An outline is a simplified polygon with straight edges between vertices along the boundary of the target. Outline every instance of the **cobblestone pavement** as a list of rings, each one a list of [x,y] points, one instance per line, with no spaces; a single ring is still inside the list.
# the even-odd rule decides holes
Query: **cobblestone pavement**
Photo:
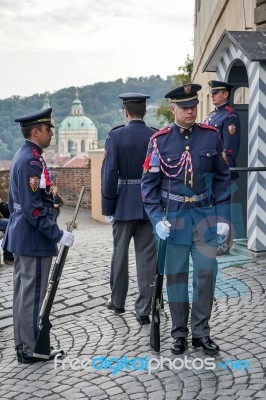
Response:
[[[189,347],[183,355],[176,358],[171,355],[170,348],[172,340],[170,335],[171,321],[168,303],[165,304],[165,314],[161,318],[161,356],[152,354],[149,347],[149,326],[139,327],[134,314],[134,301],[136,294],[136,281],[133,248],[130,252],[130,285],[125,314],[117,315],[106,309],[105,304],[110,295],[109,282],[109,265],[112,247],[111,226],[100,223],[91,219],[87,210],[80,210],[78,218],[78,228],[74,230],[75,236],[75,244],[69,251],[67,260],[51,315],[52,328],[51,333],[51,341],[54,347],[62,347],[67,353],[64,363],[55,366],[54,361],[24,365],[18,364],[13,347],[12,316],[12,266],[0,266],[0,399],[33,400],[42,398],[48,400],[67,399],[76,400],[87,399],[98,400],[113,399],[117,400],[132,399],[197,399],[201,400],[228,399],[266,399],[266,326],[265,303],[266,274],[265,257],[249,258],[245,256],[230,256],[220,257],[216,296],[211,320],[212,336],[220,345],[221,351],[213,360],[191,346],[191,337],[189,337]],[[59,219],[59,225],[63,228],[64,222],[71,217],[73,210],[63,206]],[[114,358],[110,368],[108,362]],[[151,370],[143,369],[150,365]],[[118,366],[122,370],[117,372]]]

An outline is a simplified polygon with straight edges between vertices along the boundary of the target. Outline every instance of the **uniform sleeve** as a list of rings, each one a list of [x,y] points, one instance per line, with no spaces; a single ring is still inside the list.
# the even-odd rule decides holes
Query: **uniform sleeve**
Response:
[[[142,179],[141,189],[144,206],[146,212],[148,216],[154,227],[155,227],[156,223],[160,221],[164,215],[163,210],[161,203],[161,171],[153,173],[148,170],[144,168]],[[153,149],[152,146],[152,142],[150,141],[148,148],[146,160],[151,154]]]
[[[118,149],[114,134],[110,132],[107,137],[105,144],[105,154],[101,170],[101,188],[102,210],[102,214],[108,216],[114,215],[115,213],[117,201],[117,189],[119,172],[118,157]]]
[[[237,114],[232,112],[232,113],[228,114],[228,116],[223,125],[223,141],[224,147],[228,161],[229,165],[229,167],[235,167],[236,165],[236,159],[239,151],[240,141],[240,122],[238,117]]]
[[[55,222],[50,219],[43,205],[41,191],[45,189],[39,189],[40,178],[42,169],[35,161],[29,160],[22,165],[18,172],[18,188],[20,205],[22,212],[31,225],[55,243],[59,242],[63,234]]]
[[[218,140],[217,157],[215,158],[214,165],[213,190],[214,201],[215,201],[217,212],[217,222],[230,221],[230,215],[231,193],[231,175],[228,163],[228,160],[224,150],[223,149],[223,145],[220,139]]]

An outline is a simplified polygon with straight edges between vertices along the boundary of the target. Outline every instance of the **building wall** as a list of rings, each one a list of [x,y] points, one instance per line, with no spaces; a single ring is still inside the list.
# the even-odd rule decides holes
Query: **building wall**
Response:
[[[76,156],[82,156],[86,155],[92,149],[98,147],[98,135],[97,130],[88,130],[84,132],[84,130],[70,131],[63,131],[61,130],[59,134],[59,148],[58,152],[60,157],[67,157],[72,156],[68,150],[68,142],[70,141],[75,143],[76,147]],[[85,149],[82,153],[81,148],[81,142],[84,141]]]
[[[199,93],[198,122],[202,122],[213,108],[212,104],[209,97],[209,90],[208,83],[210,79],[215,79],[215,73],[203,72],[203,67],[225,29],[229,31],[234,31],[257,30],[254,21],[254,12],[256,5],[256,0],[195,0],[195,16],[194,39],[194,60],[192,77],[192,81],[202,85],[202,89]]]
[[[101,167],[104,155],[104,149],[98,149],[89,153],[91,162],[91,204],[92,202],[91,211],[91,215],[93,219],[103,222],[106,222],[102,215],[101,206]]]
[[[0,173],[0,197],[2,201],[7,202],[8,197],[9,181],[9,170],[1,170]]]
[[[254,16],[254,20],[256,24],[256,30],[261,31],[266,31],[266,0],[257,0],[257,6],[255,10]]]
[[[91,166],[89,161],[88,168],[52,168],[54,175],[54,181],[58,187],[59,192],[63,199],[65,205],[75,206],[82,186],[85,186],[85,189],[81,205],[81,207],[86,208],[91,208]],[[7,201],[8,197],[9,179],[9,171],[0,171],[0,197],[3,201]]]

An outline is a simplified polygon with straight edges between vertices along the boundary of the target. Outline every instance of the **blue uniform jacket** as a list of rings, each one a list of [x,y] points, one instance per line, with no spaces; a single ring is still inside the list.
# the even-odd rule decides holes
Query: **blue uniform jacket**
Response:
[[[229,167],[236,167],[236,161],[239,150],[240,144],[240,123],[238,115],[234,108],[227,103],[218,107],[212,112],[209,115],[203,123],[211,125],[218,129],[221,135],[225,151],[228,159]],[[232,179],[235,179],[240,175],[235,171],[231,172]]]
[[[156,130],[146,126],[145,122],[141,120],[131,120],[127,125],[118,127],[109,132],[105,144],[105,157],[103,161],[101,172],[102,208],[102,214],[109,216],[114,215],[115,220],[125,220],[148,219],[146,215],[141,197],[141,181],[143,166],[150,138]],[[119,185],[119,179],[124,181]]]
[[[229,168],[218,131],[214,128],[195,123],[190,130],[184,130],[175,124],[154,134],[149,146],[146,161],[154,149],[154,139],[156,139],[157,150],[160,156],[160,172],[153,172],[149,169],[144,170],[142,181],[142,193],[145,209],[154,226],[165,216],[172,225],[168,243],[188,245],[192,244],[193,226],[196,226],[202,240],[209,241],[217,237],[217,222],[230,222],[230,192],[231,180]],[[191,197],[197,195],[202,195],[203,199],[195,202],[183,202],[172,200],[172,195]],[[192,167],[184,162],[183,166],[174,167],[181,161],[184,154],[191,157]],[[171,193],[169,201],[167,199],[167,192]],[[165,196],[162,196],[163,191]]]
[[[8,202],[10,213],[9,222],[3,242],[2,247],[13,253],[25,256],[55,256],[57,253],[57,244],[61,239],[63,232],[52,219],[53,217],[53,199],[51,191],[51,183],[48,177],[48,172],[44,160],[41,155],[42,149],[36,144],[26,139],[25,142],[14,156],[11,167],[10,176],[9,198]],[[40,180],[43,169],[45,169],[47,187],[44,189],[39,188]]]

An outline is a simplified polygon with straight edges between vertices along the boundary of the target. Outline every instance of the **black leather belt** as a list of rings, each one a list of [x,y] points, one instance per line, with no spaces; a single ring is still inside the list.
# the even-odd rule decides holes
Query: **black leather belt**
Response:
[[[188,202],[195,202],[200,201],[208,197],[208,193],[207,191],[197,195],[195,195],[191,197],[185,196],[176,195],[171,193],[169,195],[169,199],[174,201],[187,203]],[[168,193],[162,189],[161,194],[162,197],[167,199],[168,197]]]

